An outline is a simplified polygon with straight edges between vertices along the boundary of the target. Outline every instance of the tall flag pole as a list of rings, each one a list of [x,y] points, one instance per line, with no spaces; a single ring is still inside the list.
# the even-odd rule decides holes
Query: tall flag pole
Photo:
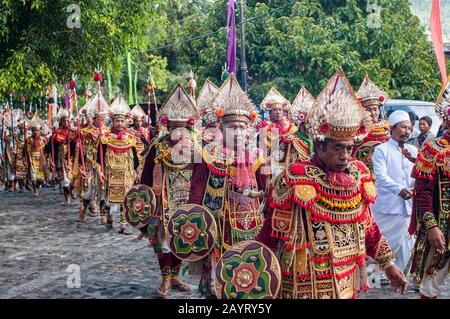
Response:
[[[228,47],[227,52],[227,58],[228,72],[236,74],[236,29],[234,4],[234,0],[229,0],[228,3],[227,21],[227,25],[226,29],[227,31]]]
[[[129,105],[133,105],[134,104],[133,99],[132,78],[132,71],[131,54],[129,51],[127,54],[128,78],[129,80],[129,88],[128,99],[128,103]]]
[[[46,98],[47,104],[47,119],[49,128],[52,129],[53,125],[52,121],[53,117],[53,107],[54,99],[52,93],[52,86],[53,85],[49,84],[46,91],[47,99]]]
[[[147,80],[147,85],[146,89],[147,93],[147,112],[148,130],[148,140],[150,143],[151,139],[151,92],[153,88],[152,87],[152,80],[151,75]]]
[[[13,96],[14,90],[11,88],[9,91],[9,99],[11,119],[11,134],[13,137],[14,131],[14,123],[13,106]],[[12,147],[14,147],[14,138],[12,138]]]
[[[73,115],[72,112],[72,108],[70,104],[70,100],[69,89],[70,91],[69,84],[68,86],[66,82],[66,84],[64,84],[64,104],[66,109],[69,114],[69,118]]]
[[[103,152],[103,147],[101,142],[102,136],[102,125],[101,104],[100,98],[101,94],[101,88],[100,83],[102,79],[101,69],[96,69],[94,77],[94,82],[95,80],[98,84],[98,104],[99,126],[99,146],[100,158],[101,172],[104,173]]]
[[[109,101],[112,101],[113,97],[112,90],[112,80],[110,71],[108,68],[107,73],[108,90]]]
[[[157,102],[155,90],[156,90],[156,83],[153,78],[151,72],[150,75],[150,81],[151,91],[153,96],[154,106],[154,111],[152,114],[154,117],[156,122],[156,115],[158,111],[158,107]],[[150,123],[149,122],[149,131],[151,127]]]
[[[245,28],[244,7],[244,0],[237,0],[239,1],[240,13],[240,33],[241,55],[241,74],[242,88],[246,93],[248,89],[247,72],[248,67],[247,66],[246,56],[245,43]]]
[[[69,87],[72,92],[71,94],[73,98],[75,107],[76,115],[77,130],[78,140],[78,145],[80,152],[82,167],[83,171],[85,171],[84,153],[83,149],[79,119],[79,112],[77,98],[77,85],[76,78],[75,74],[72,74],[72,78],[70,82],[69,83]]]
[[[430,20],[430,27],[432,39],[434,47],[435,55],[436,55],[441,74],[442,86],[444,87],[447,79],[446,62],[444,50],[444,46],[443,39],[440,13],[440,0],[433,0],[432,4],[432,8]]]

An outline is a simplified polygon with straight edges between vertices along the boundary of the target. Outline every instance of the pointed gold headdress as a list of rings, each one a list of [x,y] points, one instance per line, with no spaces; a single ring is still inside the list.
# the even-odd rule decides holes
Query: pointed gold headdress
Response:
[[[435,105],[435,110],[437,115],[441,118],[447,118],[450,114],[449,115],[450,109],[450,74],[444,87],[441,91]]]
[[[313,140],[323,141],[326,138],[337,140],[346,140],[353,139],[357,142],[361,141],[368,133],[372,126],[369,113],[364,110],[360,105],[343,71],[340,69],[329,81],[317,99],[310,113],[307,117],[305,123],[310,135]]]
[[[169,124],[170,125],[183,126],[187,126],[187,124],[193,125],[195,121],[200,117],[198,112],[195,107],[195,103],[192,98],[188,95],[184,89],[181,84],[178,84],[172,92],[166,99],[158,113],[159,119],[163,125]]]
[[[372,82],[367,75],[366,75],[359,89],[356,94],[359,100],[363,107],[367,107],[374,104],[379,106],[384,105],[387,101],[388,97],[387,93],[383,91]]]
[[[303,85],[293,102],[290,110],[290,114],[293,121],[298,124],[303,122],[311,110],[313,106],[315,99]]]
[[[200,115],[204,116],[207,124],[217,121],[217,117],[212,113],[207,111],[214,97],[217,93],[219,89],[214,83],[207,79],[203,85],[198,96],[196,106],[198,111]]]
[[[245,92],[241,88],[233,72],[222,85],[214,98],[210,108],[208,108],[208,114],[213,114],[222,122],[237,120],[245,120],[255,126],[258,124],[259,119],[259,115],[255,106]]]
[[[266,96],[261,103],[262,108],[266,110],[270,110],[278,108],[287,109],[289,109],[291,106],[290,102],[275,88],[273,86],[269,91]]]

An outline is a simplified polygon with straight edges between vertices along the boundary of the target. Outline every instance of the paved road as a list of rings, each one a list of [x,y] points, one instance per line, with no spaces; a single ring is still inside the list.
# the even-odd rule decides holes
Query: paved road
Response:
[[[133,229],[133,236],[118,235],[117,230],[109,231],[100,224],[98,218],[90,218],[86,224],[78,221],[78,201],[65,208],[62,204],[63,196],[57,191],[46,189],[43,197],[35,199],[30,193],[11,193],[0,191],[0,298],[154,298],[153,291],[160,285],[159,267],[153,251],[144,239],[138,243],[130,242],[139,232]],[[389,288],[371,289],[364,298],[417,298],[417,293],[411,293],[406,296],[394,295]],[[196,280],[186,275],[182,279],[193,287],[192,293],[171,292],[171,298],[201,298],[196,291]],[[77,267],[70,269],[70,265],[78,265],[80,270],[80,288],[69,288],[66,282],[77,283],[72,279]],[[450,298],[450,279],[447,283],[443,297]],[[114,217],[118,224],[118,216]]]

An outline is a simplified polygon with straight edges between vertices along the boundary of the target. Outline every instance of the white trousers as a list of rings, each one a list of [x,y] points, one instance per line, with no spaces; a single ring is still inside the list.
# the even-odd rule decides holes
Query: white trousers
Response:
[[[436,297],[440,295],[442,291],[442,287],[447,275],[449,271],[449,259],[446,264],[442,269],[438,270],[434,276],[431,276],[425,273],[424,275],[419,289],[421,294],[427,297]],[[433,247],[429,252],[426,263],[425,270],[429,267],[433,255],[435,251]]]

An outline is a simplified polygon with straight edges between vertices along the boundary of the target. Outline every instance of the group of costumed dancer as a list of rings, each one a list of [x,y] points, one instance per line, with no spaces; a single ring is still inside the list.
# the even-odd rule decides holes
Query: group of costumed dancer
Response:
[[[100,90],[101,73],[97,71],[93,79],[98,82],[98,91],[93,96],[86,92],[86,105],[74,111],[60,106],[56,119],[41,120],[37,111],[30,121],[24,116],[15,123],[13,111],[8,108],[2,112],[1,169],[5,192],[31,190],[34,196],[41,196],[42,187],[53,185],[61,187],[66,205],[77,198],[80,202],[79,218],[82,222],[100,215],[100,223],[114,229],[113,216],[120,215],[119,234],[130,235],[127,224],[139,230],[138,240],[147,239],[153,248],[161,269],[161,284],[155,292],[159,298],[169,298],[171,289],[187,292],[193,289],[179,278],[183,262],[191,275],[198,279],[200,292],[207,298],[321,298],[352,298],[368,289],[367,266],[369,260],[379,265],[396,291],[406,293],[408,284],[405,274],[395,264],[395,254],[379,229],[371,211],[377,197],[372,161],[375,147],[390,140],[390,125],[380,118],[380,109],[389,98],[366,76],[358,91],[354,92],[343,71],[339,70],[328,82],[316,99],[303,86],[291,104],[276,88],[271,88],[258,109],[241,88],[234,74],[230,74],[219,87],[207,79],[195,99],[195,84],[186,89],[179,83],[159,108],[154,107],[157,117],[153,127],[148,107],[147,114],[138,104],[131,109],[121,93],[108,104]],[[441,137],[427,142],[420,151],[413,172],[415,180],[414,203],[410,232],[418,237],[413,252],[411,274],[423,288],[421,298],[436,298],[433,288],[441,286],[449,270],[450,132]],[[437,114],[447,123],[450,109],[450,83],[446,84],[436,104]],[[76,83],[72,80],[69,87],[76,107]],[[149,81],[147,89],[148,95],[155,87]],[[267,117],[261,121],[261,112]]]

